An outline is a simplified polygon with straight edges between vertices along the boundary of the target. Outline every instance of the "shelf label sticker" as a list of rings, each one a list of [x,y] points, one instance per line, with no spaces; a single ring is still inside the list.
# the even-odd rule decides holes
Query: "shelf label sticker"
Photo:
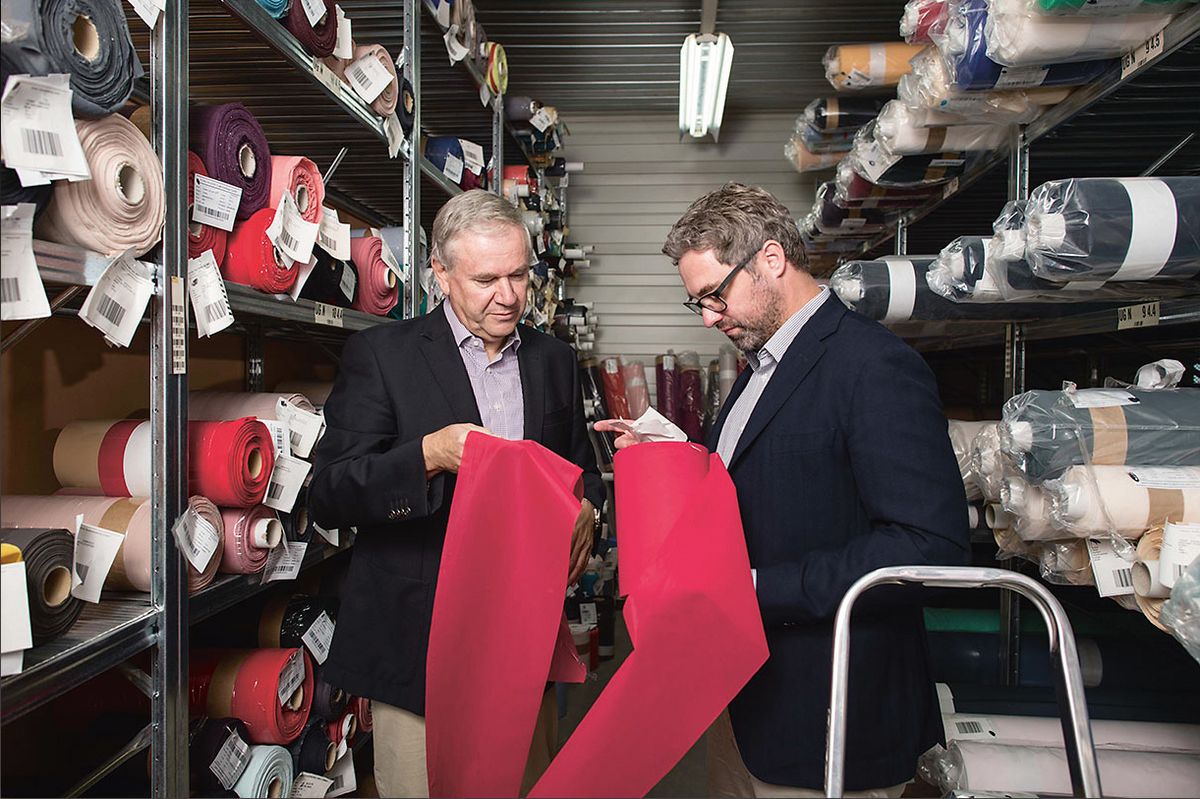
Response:
[[[129,346],[154,291],[150,268],[127,253],[113,260],[90,291],[80,311],[80,317],[88,324],[103,333],[108,341],[123,348]]]
[[[1121,80],[1125,79],[1143,67],[1150,61],[1163,53],[1165,41],[1164,31],[1160,31],[1151,36],[1144,42],[1122,56],[1122,63]]]
[[[211,250],[207,250],[198,256],[188,260],[188,290],[200,337],[207,337],[226,329],[235,322],[224,282]]]
[[[0,320],[23,320],[49,317],[51,312],[45,290],[38,271],[32,243],[32,224],[36,206],[30,203],[23,203],[13,206],[3,206],[0,240]]]
[[[242,188],[199,174],[194,174],[192,214],[191,221],[211,226],[226,231],[233,231],[242,194]]]
[[[172,374],[177,375],[182,375],[187,373],[188,360],[187,355],[187,334],[188,330],[186,309],[187,301],[187,291],[183,276],[172,275],[170,279],[171,292],[170,296],[171,318],[171,352]]]
[[[1117,329],[1120,330],[1145,327],[1158,326],[1160,319],[1160,301],[1154,301],[1117,308]]]
[[[314,59],[312,63],[312,73],[316,79],[336,95],[340,95],[344,83],[340,77],[320,59]]]
[[[72,585],[71,594],[84,601],[98,604],[104,583],[124,540],[124,534],[87,524],[81,524],[75,536]]]
[[[344,327],[343,321],[344,315],[344,309],[338,306],[334,306],[319,302],[314,302],[314,322],[325,325],[340,328]]]

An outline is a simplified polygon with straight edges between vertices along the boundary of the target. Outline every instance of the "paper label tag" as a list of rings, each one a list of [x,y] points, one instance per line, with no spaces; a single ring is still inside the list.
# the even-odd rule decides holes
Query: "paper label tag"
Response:
[[[98,603],[104,583],[124,539],[124,534],[85,524],[81,524],[75,536],[72,585],[71,594],[84,601]]]
[[[0,620],[0,652],[7,653],[18,652],[33,647],[32,638],[25,562],[21,561],[0,565]]]
[[[335,624],[323,610],[302,636],[302,640],[312,654],[318,664],[324,664],[328,656],[335,628]]]
[[[294,799],[324,799],[333,781],[325,777],[307,772],[301,772],[295,779],[290,796]]]
[[[184,278],[173,274],[170,278],[171,338],[171,372],[175,375],[186,374],[188,362],[187,351],[187,336],[188,330],[186,310],[187,302],[187,291]]]
[[[1200,489],[1200,467],[1130,467],[1128,473],[1131,479],[1143,487],[1153,489]]]
[[[226,740],[209,766],[210,771],[216,776],[225,790],[230,790],[244,771],[250,759],[249,747],[247,743],[241,739],[236,730],[231,730]]]
[[[303,289],[316,266],[316,256],[314,255],[308,262],[300,265],[297,269],[297,277],[287,295],[293,300],[300,301],[300,295]],[[281,297],[285,295],[275,295]]]
[[[1159,325],[1160,315],[1160,301],[1154,301],[1118,308],[1117,312],[1117,330],[1154,326]]]
[[[312,525],[316,532],[332,546],[336,547],[339,546],[339,529],[327,530],[313,522]]]
[[[357,785],[352,753],[350,756],[343,755],[327,775],[333,781],[326,796],[331,798],[356,791]]]
[[[1119,389],[1108,389],[1098,388],[1064,392],[1064,394],[1075,408],[1097,408],[1114,407],[1138,404],[1139,400],[1127,391]]]
[[[227,231],[232,231],[235,223],[242,193],[242,188],[199,174],[194,174],[192,221]]]
[[[285,189],[280,200],[279,206],[266,232],[268,238],[286,258],[294,262],[307,263],[312,259],[312,250],[316,241],[320,224],[306,221],[301,215],[289,190]]]
[[[159,15],[164,8],[151,0],[129,0],[131,6],[147,26],[152,30],[155,28]]]
[[[384,90],[392,82],[392,76],[385,66],[381,63],[378,57],[372,54],[367,54],[347,66],[345,73],[348,81],[360,97],[368,104],[374,102]]]
[[[393,112],[386,117],[384,124],[386,138],[387,138],[389,158],[394,159],[401,150],[405,140],[405,134],[396,112]]]
[[[461,182],[464,166],[463,161],[453,154],[447,154],[443,171],[447,178],[456,184]]]
[[[930,160],[930,168],[951,167],[957,167],[965,164],[965,159],[959,158],[938,158]]]
[[[301,458],[308,458],[318,439],[323,426],[322,417],[315,413],[301,409],[280,396],[277,403],[276,414],[277,418],[288,425],[290,433],[290,445],[293,453]]]
[[[455,25],[451,25],[446,31],[443,36],[443,40],[449,59],[449,61],[452,66],[463,60],[470,52],[468,48],[463,46],[457,39],[459,32],[459,26]]]
[[[324,85],[337,96],[341,94],[343,82],[341,78],[320,59],[314,59],[312,65],[312,73],[317,80]]]
[[[1041,86],[1048,74],[1050,68],[1042,66],[1027,66],[1023,67],[1002,67],[998,79],[994,85],[994,89],[1009,89]]]
[[[1166,588],[1173,588],[1178,581],[1200,554],[1200,524],[1188,524],[1169,522],[1165,525],[1160,556],[1160,581]]]
[[[0,238],[0,319],[7,321],[50,317],[51,312],[45,290],[38,271],[32,244],[32,225],[35,206],[29,202],[13,206],[3,206],[2,219],[2,234]]]
[[[318,23],[328,14],[323,0],[301,0],[301,4],[309,23],[313,28],[317,27]]]
[[[188,260],[188,289],[200,337],[210,336],[227,328],[235,322],[225,285],[211,250],[207,250],[196,257]]]
[[[0,145],[3,149],[5,163],[9,168],[33,170],[64,177],[73,176],[86,179],[91,174],[79,140],[71,110],[72,91],[69,87],[67,76],[51,76],[43,78],[16,75],[9,77],[5,86],[0,114]]]
[[[293,580],[299,575],[307,549],[307,542],[289,542],[285,543],[270,550],[263,572],[262,583]]]
[[[1121,76],[1123,80],[1143,67],[1152,59],[1162,54],[1164,47],[1164,36],[1162,31],[1151,36],[1144,42],[1127,53],[1122,58],[1122,69]]]
[[[676,369],[675,361],[675,357],[671,355],[663,356],[663,369],[666,371],[672,371]]]
[[[291,456],[290,439],[290,430],[286,422],[259,418],[258,420],[267,427],[271,434],[274,445],[274,449],[276,457],[285,456]]]
[[[343,321],[344,313],[343,308],[319,302],[314,302],[314,321],[317,323],[340,328],[344,327]]]
[[[990,719],[983,716],[957,716],[943,718],[944,729],[947,742],[954,740],[992,740],[998,736]]]
[[[866,223],[866,219],[859,217],[847,217],[841,221],[840,226],[846,228],[858,228],[864,226]]]
[[[486,107],[491,103],[493,95],[485,82],[481,84],[479,91],[479,98],[482,106]]]
[[[598,622],[596,603],[580,603],[580,609],[581,623],[589,626],[596,625]]]
[[[463,139],[459,139],[464,155],[464,165],[468,170],[477,175],[481,174],[485,166],[484,151],[482,147],[476,143]]]
[[[277,696],[281,705],[286,705],[294,693],[303,683],[306,675],[305,664],[302,650],[296,649],[289,657],[280,673]]]
[[[385,240],[381,237],[379,237],[381,245],[381,258],[402,283],[408,278],[395,255]]]
[[[311,468],[311,463],[288,456],[276,459],[264,504],[276,510],[288,513],[292,512],[297,497]]]
[[[554,120],[547,108],[543,106],[536,111],[530,118],[530,124],[539,131],[543,132],[553,124]]]
[[[449,0],[435,0],[435,18],[440,26],[443,30],[449,27],[450,23],[450,19],[451,9]]]
[[[1134,591],[1132,581],[1132,563],[1119,556],[1113,548],[1111,542],[1092,539],[1086,542],[1097,589],[1100,596],[1105,597],[1132,595]]]
[[[353,302],[356,296],[357,286],[357,277],[355,271],[349,268],[344,268],[339,283],[339,288],[343,295],[348,301]]]
[[[190,507],[176,521],[172,528],[172,532],[182,554],[197,572],[203,572],[209,564],[220,543],[220,535],[215,527]]]
[[[103,333],[108,341],[127,348],[131,342],[154,290],[149,266],[125,254],[115,259],[108,267],[87,296],[79,315],[85,322]]]
[[[336,8],[338,26],[337,35],[333,56],[347,61],[353,58],[353,43],[352,20],[346,15],[339,4]]]
[[[892,166],[900,160],[900,156],[887,154],[876,141],[872,141],[856,149],[858,161],[862,165],[863,175],[871,182],[875,182]]]

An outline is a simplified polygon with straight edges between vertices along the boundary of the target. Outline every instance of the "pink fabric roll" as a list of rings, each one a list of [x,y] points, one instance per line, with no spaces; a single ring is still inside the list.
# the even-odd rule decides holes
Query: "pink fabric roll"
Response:
[[[325,189],[319,170],[311,160],[302,156],[271,156],[272,167],[269,205],[273,208],[278,208],[285,190],[290,192],[303,218],[308,222],[317,223],[321,220]]]
[[[189,393],[189,419],[194,420],[225,421],[251,417],[270,420],[275,420],[279,399],[285,399],[303,411],[315,412],[314,406],[303,394],[297,393],[227,392],[221,391],[198,391]]]
[[[286,381],[279,384],[275,387],[276,392],[302,394],[315,406],[321,406],[326,403],[333,388],[333,382],[313,381]]]
[[[650,403],[644,365],[641,361],[634,361],[626,364],[622,358],[621,370],[624,378],[626,398],[629,406],[630,418],[636,419],[641,417],[649,407]]]
[[[223,508],[220,512],[224,526],[224,545],[219,570],[224,573],[251,574],[260,572],[265,566],[270,550],[281,541],[283,533],[282,525],[273,510],[261,505],[246,509]],[[266,548],[257,544],[275,542]]]
[[[359,276],[359,288],[352,308],[366,313],[381,316],[386,315],[397,303],[399,294],[397,277],[382,258],[382,240],[374,236],[366,236],[351,239],[351,256]]]
[[[396,111],[399,94],[398,80],[396,74],[395,65],[392,58],[386,49],[380,43],[355,47],[353,61],[357,61],[367,55],[375,56],[391,75],[391,81],[371,104],[372,109],[380,116],[385,117]]]

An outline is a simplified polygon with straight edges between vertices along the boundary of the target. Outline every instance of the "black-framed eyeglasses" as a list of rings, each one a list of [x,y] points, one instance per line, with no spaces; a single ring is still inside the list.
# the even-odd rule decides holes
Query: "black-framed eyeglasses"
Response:
[[[686,301],[682,304],[697,315],[701,315],[705,309],[718,313],[723,313],[727,308],[727,304],[722,295],[738,273],[752,262],[762,248],[760,248],[734,267],[716,288],[698,298]]]

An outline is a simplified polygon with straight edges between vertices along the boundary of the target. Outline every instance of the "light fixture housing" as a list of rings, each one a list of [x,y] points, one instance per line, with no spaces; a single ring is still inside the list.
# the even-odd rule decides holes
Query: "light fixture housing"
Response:
[[[728,84],[731,71],[734,47],[726,33],[711,34],[691,34],[684,40],[680,55],[680,91],[679,124],[681,136],[687,135],[698,139],[711,133],[717,141],[722,122]]]

